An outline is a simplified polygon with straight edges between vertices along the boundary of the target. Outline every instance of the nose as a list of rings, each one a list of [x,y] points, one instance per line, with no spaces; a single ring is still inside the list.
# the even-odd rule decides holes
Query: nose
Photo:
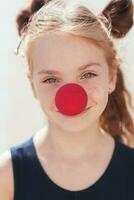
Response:
[[[74,83],[68,83],[59,88],[57,92],[56,91],[55,100],[55,104],[59,112],[63,113],[64,115],[68,115],[70,116],[79,114],[85,110],[88,100],[88,96],[85,90],[81,85]]]

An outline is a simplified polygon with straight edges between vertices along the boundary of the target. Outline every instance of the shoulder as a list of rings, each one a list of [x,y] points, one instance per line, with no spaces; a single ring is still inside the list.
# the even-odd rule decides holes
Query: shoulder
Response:
[[[132,159],[133,162],[134,160],[134,147],[131,147],[126,144],[124,144],[120,142],[119,143],[121,151],[125,153],[125,154],[130,156]]]
[[[128,174],[126,175],[134,179],[134,148],[120,142],[119,141],[116,149],[117,149],[116,159],[117,158],[116,160],[118,160],[117,163],[121,171],[123,171],[124,174]]]
[[[134,148],[124,145],[120,145],[122,146],[122,160],[125,161],[121,164],[121,168],[124,168],[125,169],[124,174],[123,173],[125,179],[128,186],[127,188],[129,196],[133,197],[131,198],[134,199]]]
[[[129,146],[126,144],[122,143],[118,141],[117,143],[118,143],[117,147],[118,146],[119,155],[120,154],[122,158],[127,159],[130,163],[134,164],[134,148]]]
[[[13,198],[13,178],[12,161],[11,154],[10,150],[7,150],[7,151],[1,154],[0,157],[0,199],[8,200],[12,200]]]
[[[31,146],[32,138],[30,138],[26,140],[25,141],[13,146],[9,149],[1,154],[0,155],[0,200],[13,200],[14,191],[16,180],[14,176],[18,173],[18,168],[20,167],[19,163],[22,161],[23,157],[23,155],[28,157],[29,158],[31,156],[29,151]]]

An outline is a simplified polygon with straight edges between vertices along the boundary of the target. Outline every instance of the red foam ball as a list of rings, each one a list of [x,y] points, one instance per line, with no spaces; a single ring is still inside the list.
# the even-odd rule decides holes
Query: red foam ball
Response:
[[[85,89],[81,86],[75,83],[64,84],[61,88],[60,87],[56,94],[55,98],[55,102],[56,106],[60,112],[66,115],[76,115],[84,111],[86,107],[88,99],[87,93],[86,93]]]

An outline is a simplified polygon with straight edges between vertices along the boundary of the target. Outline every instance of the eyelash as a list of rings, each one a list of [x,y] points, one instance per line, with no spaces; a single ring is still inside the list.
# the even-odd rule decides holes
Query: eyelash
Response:
[[[96,76],[98,76],[94,73],[90,72],[86,73],[83,75],[83,76],[87,74],[89,74],[94,78]],[[43,83],[47,83],[48,81],[49,80],[53,80],[51,79],[56,80],[56,78],[49,78],[45,80],[44,79]],[[47,84],[52,84],[50,82]],[[55,83],[55,82],[54,81],[54,83]]]

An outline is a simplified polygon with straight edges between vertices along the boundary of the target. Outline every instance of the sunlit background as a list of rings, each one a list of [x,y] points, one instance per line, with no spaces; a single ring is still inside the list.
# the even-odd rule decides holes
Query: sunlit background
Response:
[[[27,0],[14,0],[12,1],[2,1],[0,5],[0,68],[0,152],[4,151],[13,145],[20,143],[24,141],[36,132],[46,124],[46,120],[44,115],[37,101],[34,97],[28,80],[25,73],[26,69],[26,65],[23,59],[14,55],[14,50],[18,44],[19,40],[16,27],[16,16],[21,7],[26,4]],[[130,32],[124,40],[118,41],[118,45],[120,52],[121,57],[124,61],[122,67],[125,77],[127,86],[131,92],[134,100],[134,61],[133,63],[134,55],[134,27]],[[107,0],[95,0],[93,1],[89,0],[93,5],[94,10],[101,9],[105,7]]]

